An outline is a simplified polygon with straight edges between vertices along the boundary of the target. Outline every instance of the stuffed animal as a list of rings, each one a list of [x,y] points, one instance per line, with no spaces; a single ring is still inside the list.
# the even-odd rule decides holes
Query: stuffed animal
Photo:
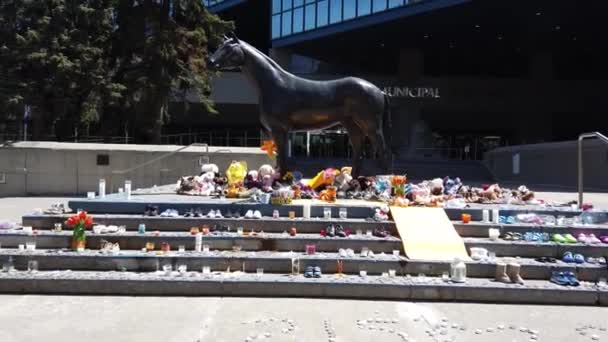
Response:
[[[376,180],[372,177],[367,177],[360,176],[358,179],[360,185],[361,191],[366,191],[373,190],[373,185],[375,181]]]
[[[430,193],[435,196],[443,195],[444,191],[444,186],[443,179],[439,178],[434,178],[430,183]]]
[[[334,202],[336,201],[337,193],[337,187],[333,186],[327,186],[325,190],[321,191],[320,196],[320,200],[328,202]]]
[[[259,181],[258,172],[257,170],[253,170],[249,171],[246,177],[244,182],[244,186],[248,189],[257,188],[261,188],[261,182]]]
[[[276,173],[275,169],[270,165],[266,164],[260,167],[258,171],[258,180],[261,182],[262,186],[262,190],[265,192],[272,192],[272,186],[276,177]]]
[[[215,176],[218,176],[219,174],[219,169],[217,165],[209,163],[210,164],[205,164],[201,166],[201,175],[208,172],[212,172]]]
[[[387,206],[383,206],[375,209],[374,220],[379,221],[385,221],[389,219],[389,215],[388,217],[389,211],[389,207]]]
[[[335,184],[339,191],[347,192],[350,188],[350,182],[351,182],[353,178],[351,174],[353,168],[349,167],[343,167],[341,170],[340,174],[338,174],[335,178]]]
[[[328,168],[319,172],[318,172],[316,176],[310,180],[308,184],[313,190],[317,190],[321,188],[334,185],[335,180],[336,176],[340,174],[339,170],[332,168]]]
[[[213,181],[215,177],[214,173],[210,171],[196,178],[199,185],[199,192],[200,194],[205,196],[209,196],[213,193],[215,189],[215,185]]]
[[[196,181],[194,176],[187,176],[185,177],[181,177],[179,181],[177,183],[177,193],[189,193],[193,191],[198,190],[198,182]]]

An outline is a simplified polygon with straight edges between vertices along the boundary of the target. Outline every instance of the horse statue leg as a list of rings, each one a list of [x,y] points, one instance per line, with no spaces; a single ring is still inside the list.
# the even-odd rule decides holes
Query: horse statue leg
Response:
[[[289,169],[287,164],[287,160],[289,152],[288,133],[287,131],[273,129],[272,131],[273,137],[277,146],[277,163],[276,167],[277,167],[280,175],[283,176]]]
[[[352,149],[353,153],[352,160],[352,168],[351,175],[355,178],[359,176],[361,171],[362,163],[362,151],[365,139],[363,132],[355,123],[351,121],[351,122],[342,122],[348,133],[349,139]]]

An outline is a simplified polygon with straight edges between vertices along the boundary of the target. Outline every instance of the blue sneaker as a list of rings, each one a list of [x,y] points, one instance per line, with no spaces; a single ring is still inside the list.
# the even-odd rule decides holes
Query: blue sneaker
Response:
[[[569,272],[564,272],[564,277],[566,277],[568,279],[569,285],[574,286],[579,286],[580,284],[580,283],[576,276],[572,271],[567,271]]]
[[[585,263],[585,259],[583,255],[579,254],[574,254],[573,259],[574,257],[574,262],[578,264],[582,264]]]
[[[565,272],[561,272],[553,271],[550,280],[550,282],[563,286],[567,286],[571,284],[570,279],[563,273]]]
[[[563,261],[567,263],[574,263],[575,261],[574,257],[573,256],[572,252],[566,251],[568,252],[565,252],[562,258],[562,262]]]

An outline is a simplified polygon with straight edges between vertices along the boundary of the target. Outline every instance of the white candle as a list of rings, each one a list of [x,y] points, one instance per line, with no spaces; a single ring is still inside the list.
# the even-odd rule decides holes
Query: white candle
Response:
[[[130,180],[126,180],[125,183],[125,192],[127,200],[130,200],[131,198],[131,182]]]
[[[499,216],[500,218],[499,209],[493,209],[492,211],[493,219],[493,223],[498,224],[500,223]]]
[[[202,233],[197,233],[195,236],[195,251],[197,252],[201,252],[202,250]]]
[[[489,210],[485,209],[482,212],[483,218],[483,222],[485,223],[489,223],[490,221],[490,215]]]
[[[309,204],[304,204],[302,208],[303,212],[303,217],[307,219],[309,219],[311,216],[311,205]]]
[[[105,179],[100,179],[99,182],[99,198],[105,198],[106,194],[106,183]]]

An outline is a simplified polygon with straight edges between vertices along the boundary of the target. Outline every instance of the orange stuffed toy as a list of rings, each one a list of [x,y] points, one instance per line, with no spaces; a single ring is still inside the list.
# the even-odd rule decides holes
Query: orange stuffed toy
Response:
[[[328,186],[325,190],[321,191],[320,195],[320,199],[323,201],[330,202],[334,202],[336,201],[337,193],[337,188],[334,186]]]

